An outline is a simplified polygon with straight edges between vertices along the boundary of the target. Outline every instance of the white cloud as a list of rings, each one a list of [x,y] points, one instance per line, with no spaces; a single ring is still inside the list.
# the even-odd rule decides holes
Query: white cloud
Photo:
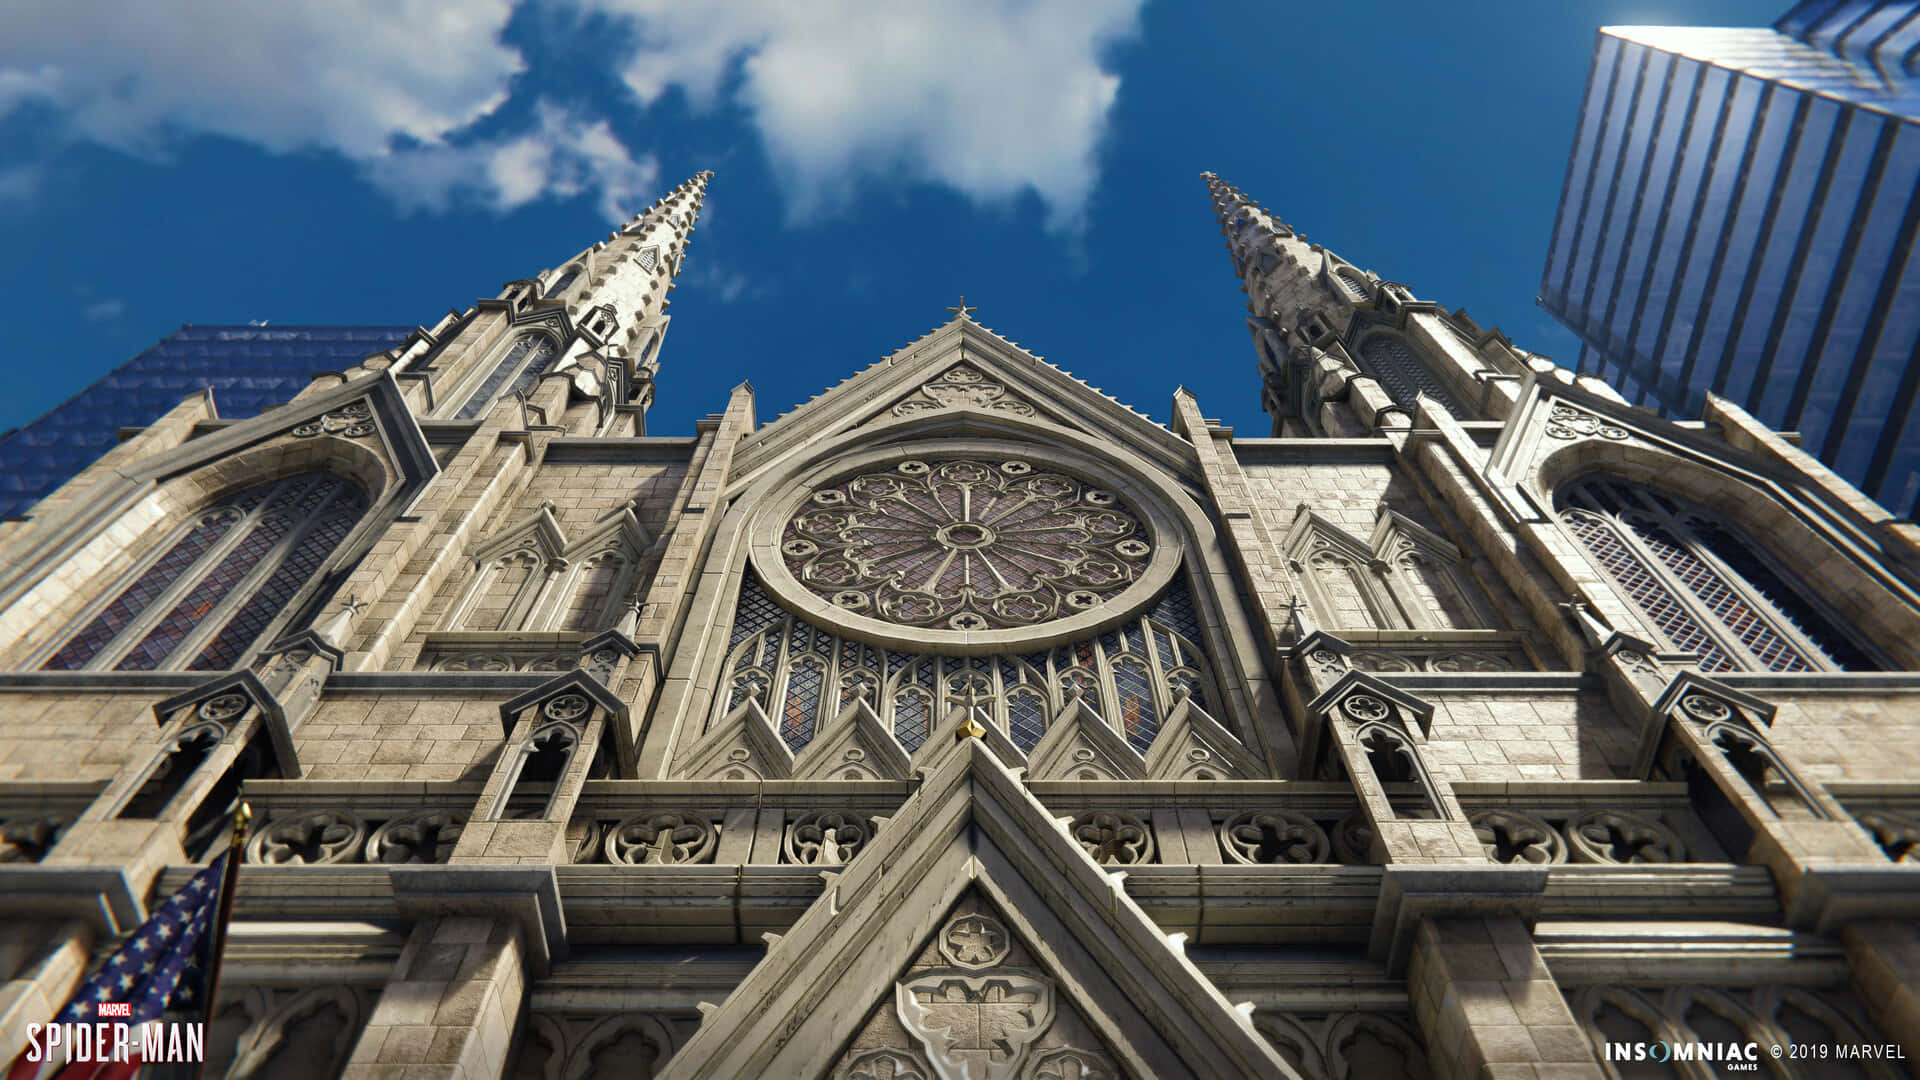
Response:
[[[1077,224],[1098,177],[1097,152],[1120,81],[1102,65],[1103,53],[1136,33],[1140,0],[986,0],[963,11],[938,0],[737,0],[726,5],[668,0],[155,0],[0,4],[0,120],[29,108],[48,108],[44,152],[0,174],[0,199],[26,197],[53,151],[79,140],[158,158],[192,135],[223,135],[279,152],[313,149],[341,153],[405,206],[435,208],[470,200],[503,211],[540,198],[594,193],[610,217],[651,195],[657,163],[629,151],[600,117],[544,105],[527,128],[503,131],[500,114],[527,62],[501,35],[519,2],[552,3],[633,20],[637,44],[619,72],[643,105],[678,86],[702,109],[730,95],[759,128],[797,218],[848,205],[866,183],[933,182],[989,204],[1037,192],[1056,227]]]
[[[125,301],[117,298],[108,298],[85,305],[81,312],[84,318],[91,322],[106,322],[117,318],[124,313],[126,306]]]
[[[732,304],[750,295],[756,297],[765,295],[766,289],[758,286],[744,273],[732,268],[718,265],[712,260],[696,259],[690,263],[685,275],[686,284],[697,289],[703,295],[717,299],[724,304]]]
[[[162,157],[185,136],[216,134],[257,144],[271,151],[331,150],[357,162],[403,205],[444,207],[457,195],[505,210],[546,195],[566,197],[597,188],[605,211],[633,203],[654,178],[652,163],[634,160],[606,127],[542,107],[532,130],[463,146],[460,136],[504,103],[525,63],[518,50],[500,40],[516,0],[328,0],[142,0],[66,0],[61,3],[0,5],[0,118],[32,103],[53,109],[52,145],[92,142],[146,157]],[[0,198],[30,195],[35,174],[18,165],[0,177]]]
[[[380,155],[395,134],[431,142],[491,112],[506,96],[509,80],[524,67],[519,53],[498,40],[512,9],[512,0],[472,0],[453,6],[426,0],[339,0],[329,3],[256,3],[249,0],[148,0],[134,5],[108,0],[67,0],[58,4],[6,4],[0,32],[0,109],[30,94],[63,107],[75,135],[138,154],[159,152],[175,132],[209,132],[247,140],[277,151],[320,146],[360,159]]]
[[[436,144],[405,148],[366,162],[368,177],[408,209],[442,210],[458,199],[474,200],[500,213],[511,210],[543,196],[570,197],[589,191],[598,192],[600,213],[610,220],[624,220],[653,198],[659,175],[658,162],[649,155],[635,160],[603,120],[586,121],[551,103],[542,102],[536,109],[536,126],[530,131],[460,145]]]
[[[39,191],[42,180],[41,169],[36,165],[29,164],[0,168],[0,206],[12,203],[26,204]]]
[[[1102,53],[1135,33],[1141,0],[997,0],[961,8],[936,0],[738,0],[723,7],[675,0],[573,0],[585,8],[635,19],[639,45],[622,74],[643,104],[678,85],[699,110],[715,106],[735,62],[741,65],[737,100],[751,112],[800,217],[847,203],[862,180],[920,180],[946,184],[981,202],[1002,201],[1030,188],[1046,203],[1052,224],[1071,227],[1079,220],[1097,178],[1097,150],[1120,80],[1101,65]]]

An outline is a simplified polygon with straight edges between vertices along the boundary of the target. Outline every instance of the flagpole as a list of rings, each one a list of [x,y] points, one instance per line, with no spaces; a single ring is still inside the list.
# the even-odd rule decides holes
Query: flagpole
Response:
[[[223,871],[217,906],[210,930],[211,936],[207,962],[208,966],[203,1004],[203,1020],[208,1028],[214,1023],[222,960],[233,906],[238,870],[243,860],[251,814],[250,806],[243,800],[235,811],[227,858]],[[204,1075],[205,1057],[195,1069],[196,1080]]]

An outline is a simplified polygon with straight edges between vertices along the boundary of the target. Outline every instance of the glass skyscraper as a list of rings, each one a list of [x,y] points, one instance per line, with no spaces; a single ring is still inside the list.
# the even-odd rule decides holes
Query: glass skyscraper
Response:
[[[1769,28],[1611,27],[1600,31],[1540,291],[1540,303],[1584,340],[1579,369],[1606,378],[1634,401],[1680,416],[1698,416],[1708,392],[1730,398],[1773,427],[1801,433],[1803,447],[1899,515],[1912,516],[1920,485],[1920,266],[1913,257],[1920,201],[1920,0],[1806,0]]]
[[[148,426],[194,391],[212,388],[220,415],[229,420],[254,416],[269,406],[286,401],[310,384],[314,373],[351,367],[369,354],[398,344],[413,328],[370,326],[196,326],[186,325],[33,422],[0,435],[0,518],[26,514],[34,503],[114,446],[121,428]]]

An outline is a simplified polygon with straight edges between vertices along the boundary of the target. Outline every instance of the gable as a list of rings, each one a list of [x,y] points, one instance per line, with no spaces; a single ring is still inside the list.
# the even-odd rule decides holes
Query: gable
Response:
[[[895,1079],[917,1075],[985,1079],[1048,1074],[1049,1065],[1060,1077],[1119,1078],[1113,1056],[1081,1011],[1060,976],[1011,927],[1003,911],[982,889],[970,888],[959,897],[893,983],[892,993],[880,996],[834,1066],[833,1076],[887,1075],[881,1068],[891,1065]]]
[[[1126,893],[1121,879],[1099,866],[967,725],[961,726],[926,761],[921,785],[872,841],[831,879],[823,894],[784,935],[769,936],[769,952],[659,1074],[662,1078],[778,1076],[802,1079],[856,1075],[861,1054],[873,1057],[875,1077],[915,1075],[898,1067],[913,1062],[920,1076],[950,1080],[1029,1076],[1046,1054],[1070,1051],[1097,1069],[1111,1060],[1113,1077],[1296,1076],[1247,1019],[1251,1008],[1231,1005]],[[1028,1041],[1025,1053],[990,1046],[959,1023],[972,1016]],[[985,923],[968,928],[970,941],[947,940],[959,916],[984,915],[1005,928],[1003,943]],[[931,941],[943,964],[927,954]]]
[[[1179,476],[1190,472],[1191,447],[1165,427],[967,319],[956,319],[889,357],[858,372],[744,438],[734,456],[730,484],[737,489],[791,456],[864,427],[872,437],[905,436],[904,424],[923,419],[977,420],[981,425],[1020,424],[1043,438],[1059,432],[1091,437]]]

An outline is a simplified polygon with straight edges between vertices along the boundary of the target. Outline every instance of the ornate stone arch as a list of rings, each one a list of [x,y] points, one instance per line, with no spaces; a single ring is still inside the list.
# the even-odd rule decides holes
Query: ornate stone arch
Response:
[[[448,419],[475,419],[484,416],[496,401],[518,390],[523,392],[545,372],[553,369],[567,350],[567,337],[544,324],[514,326],[489,352],[485,361],[476,365],[444,398],[443,416]]]
[[[1920,586],[1891,570],[1897,561],[1877,554],[1881,544],[1848,508],[1836,508],[1827,494],[1806,484],[1774,478],[1744,464],[1742,456],[1721,446],[1713,456],[1689,444],[1693,434],[1679,429],[1666,436],[1627,427],[1596,412],[1547,399],[1532,407],[1545,434],[1515,430],[1510,447],[1495,452],[1496,463],[1549,515],[1561,490],[1596,475],[1676,495],[1734,525],[1777,564],[1792,568],[1802,592],[1833,608],[1834,622],[1852,627],[1896,667],[1920,667]],[[1646,628],[1645,616],[1622,597],[1620,601],[1598,600],[1610,623],[1623,616]],[[1567,587],[1577,589],[1580,570],[1555,565],[1560,559],[1547,559]]]
[[[588,1080],[601,1074],[595,1070],[595,1056],[618,1044],[625,1038],[636,1037],[655,1055],[648,1070],[634,1075],[655,1075],[679,1047],[669,1026],[655,1016],[642,1014],[610,1017],[598,1022],[579,1035],[575,1044],[569,1049],[565,1066],[559,1075],[559,1080]]]
[[[1377,381],[1397,406],[1411,413],[1420,394],[1433,398],[1453,415],[1465,415],[1453,393],[1446,387],[1431,364],[1421,357],[1419,348],[1398,331],[1378,327],[1358,330],[1351,352],[1365,372]]]
[[[1214,658],[1217,700],[1206,703],[1261,758],[1293,754],[1254,635],[1236,597],[1214,595],[1209,583],[1231,575],[1209,521],[1177,479],[1148,464],[1114,454],[1111,445],[1043,420],[961,408],[879,420],[811,446],[802,444],[726,492],[728,505],[707,559],[726,567],[725,587],[700,594],[670,663],[669,683],[653,722],[673,725],[677,754],[701,738],[727,651],[719,643],[752,565],[754,574],[787,574],[772,590],[788,605],[833,627],[856,622],[815,594],[810,603],[791,573],[780,566],[780,523],[817,484],[857,473],[867,466],[962,455],[1027,459],[1109,490],[1150,525],[1153,573],[1138,590],[1123,589],[1111,603],[1033,632],[997,636],[995,631],[950,633],[931,647],[918,632],[908,638],[885,629],[849,631],[858,639],[887,648],[940,655],[1025,656],[1107,632],[1140,616],[1175,579],[1188,582],[1203,646]]]
[[[291,1065],[304,1066],[305,1075],[315,1078],[337,1075],[344,1067],[369,1013],[367,991],[351,986],[334,985],[302,991],[276,1003],[272,1011],[258,1017],[239,1038],[233,1062],[224,1075],[230,1080],[248,1080],[289,1075]],[[294,1048],[292,1040],[303,1033],[302,1028],[318,1027],[303,1034],[322,1039],[324,1057],[291,1063],[279,1060],[281,1050]],[[329,1025],[325,1016],[328,1009],[336,1010],[341,1022]]]
[[[147,532],[135,557],[117,560],[117,573],[100,575],[87,602],[74,608],[37,647],[23,654],[24,665],[55,670],[116,668],[122,670],[223,670],[236,665],[270,639],[269,627],[286,626],[288,609],[311,597],[351,533],[362,525],[370,502],[364,489],[345,475],[326,469],[306,469],[240,486],[183,513],[170,514]]]
[[[1753,1041],[1764,1045],[1775,1041],[1772,1031],[1763,1020],[1727,993],[1711,987],[1689,985],[1675,988],[1668,993],[1667,1010],[1673,1022],[1690,1036],[1698,1037],[1706,1041],[1720,1041],[1701,1031],[1692,1018],[1697,1011],[1709,1013],[1737,1028],[1742,1041]]]
[[[191,515],[250,487],[302,475],[334,475],[359,489],[367,508],[302,584],[270,616],[250,643],[263,645],[306,616],[336,586],[387,525],[439,470],[390,373],[382,372],[312,394],[288,406],[196,438],[126,466],[45,518],[38,518],[7,545],[0,572],[0,666],[21,667],[50,655],[49,642],[74,630],[72,623],[125,587],[131,569],[154,559]]]
[[[1877,649],[1849,632],[1844,614],[1833,610],[1814,582],[1805,580],[1814,548],[1792,545],[1798,557],[1784,560],[1759,539],[1760,531],[1743,525],[1743,519],[1771,518],[1758,498],[1727,513],[1707,507],[1667,478],[1643,479],[1626,470],[1607,469],[1578,472],[1557,483],[1551,504],[1558,524],[1602,570],[1639,615],[1679,649],[1698,653],[1703,670],[1869,670],[1886,666]]]
[[[1301,503],[1286,538],[1286,547],[1320,624],[1335,629],[1391,628],[1397,625],[1394,605],[1374,569],[1377,560],[1370,546]]]
[[[1612,1035],[1601,1026],[1600,1017],[1603,1010],[1610,1009],[1638,1025],[1647,1033],[1647,1041],[1675,1042],[1685,1038],[1685,1031],[1670,1020],[1660,1008],[1634,989],[1620,986],[1589,986],[1573,994],[1569,1003],[1575,1019],[1582,1025],[1594,1047],[1595,1056],[1608,1076],[1614,1080],[1620,1080],[1619,1074],[1605,1058],[1605,1047]]]

